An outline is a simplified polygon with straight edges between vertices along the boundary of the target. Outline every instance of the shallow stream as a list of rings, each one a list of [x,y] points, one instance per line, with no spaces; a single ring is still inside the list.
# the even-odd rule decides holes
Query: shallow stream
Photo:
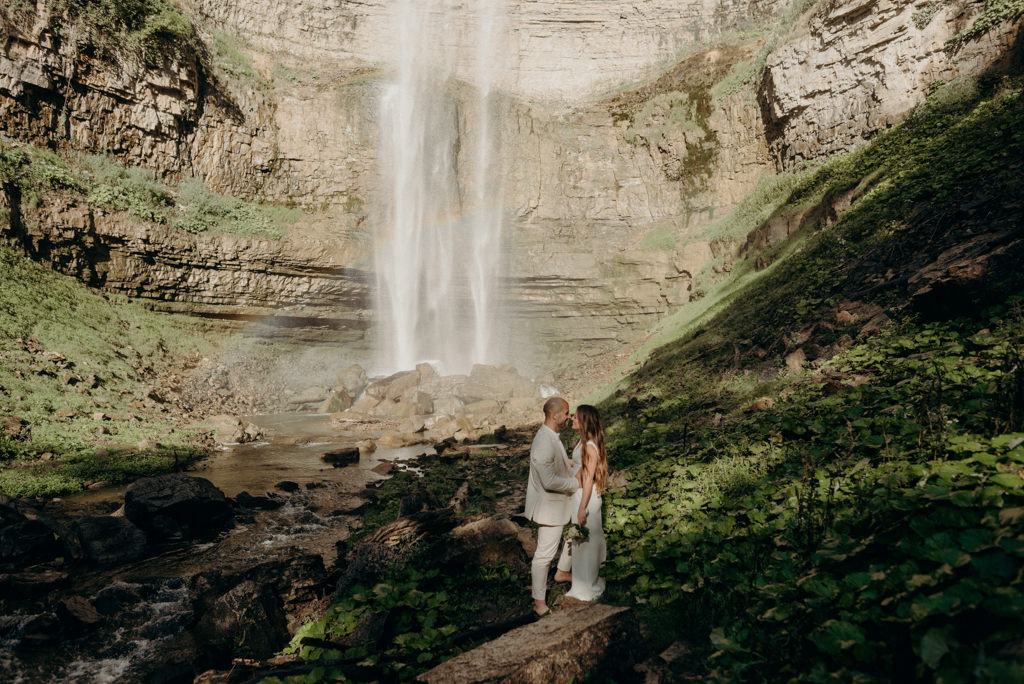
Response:
[[[254,496],[270,496],[282,504],[274,510],[236,510],[235,525],[210,541],[169,543],[141,560],[111,568],[77,568],[61,596],[80,596],[101,607],[107,598],[118,598],[101,627],[81,639],[61,640],[25,649],[25,634],[39,629],[39,620],[47,620],[47,610],[0,616],[0,666],[7,682],[107,682],[140,681],[152,678],[154,660],[166,659],[194,619],[192,600],[187,586],[189,577],[212,570],[228,575],[270,561],[283,561],[309,554],[321,555],[329,569],[337,557],[337,545],[362,524],[359,515],[350,513],[366,502],[365,492],[394,469],[411,469],[417,456],[434,451],[429,445],[377,451],[348,466],[336,468],[322,461],[323,454],[352,446],[367,435],[344,434],[329,425],[326,415],[289,415],[248,417],[270,435],[266,441],[229,447],[201,463],[191,475],[207,478],[231,498],[244,491]],[[63,502],[66,511],[115,509],[123,500],[125,487],[88,492]],[[285,481],[299,486],[289,493],[276,486]]]

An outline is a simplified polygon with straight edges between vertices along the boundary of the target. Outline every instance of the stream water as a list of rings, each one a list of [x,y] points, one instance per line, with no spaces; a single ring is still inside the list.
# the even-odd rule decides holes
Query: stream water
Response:
[[[324,463],[322,454],[354,445],[357,438],[332,429],[323,414],[249,417],[274,436],[269,441],[231,447],[204,461],[192,475],[205,477],[232,498],[245,491],[254,496],[272,495],[282,505],[274,510],[238,510],[234,526],[210,541],[170,543],[141,560],[112,568],[78,568],[60,595],[84,597],[105,616],[103,626],[85,636],[25,648],[27,634],[46,630],[53,611],[26,611],[0,617],[0,669],[6,682],[94,682],[153,681],[154,665],[171,657],[189,637],[185,632],[195,620],[195,605],[188,578],[213,570],[225,575],[250,569],[257,564],[318,554],[329,568],[337,558],[337,544],[362,524],[358,515],[348,514],[366,501],[365,490],[387,477],[386,470],[412,468],[416,457],[433,451],[430,446],[380,450],[340,469]],[[123,502],[124,488],[111,488],[80,495],[63,503],[66,510],[111,510]],[[275,487],[284,480],[298,485],[298,490],[288,493]]]

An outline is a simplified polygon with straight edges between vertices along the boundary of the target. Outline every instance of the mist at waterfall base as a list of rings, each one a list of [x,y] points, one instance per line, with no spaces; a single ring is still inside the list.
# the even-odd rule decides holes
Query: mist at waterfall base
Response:
[[[500,58],[498,35],[504,30],[504,9],[501,3],[478,0],[475,6],[445,0],[395,2],[393,20],[396,34],[393,79],[385,86],[381,100],[381,167],[388,200],[375,242],[376,302],[375,371],[387,373],[410,368],[428,360],[443,374],[467,372],[474,363],[498,363],[507,359],[507,326],[499,306],[498,288],[502,271],[502,237],[500,113],[490,86]],[[460,84],[453,72],[456,61],[475,64],[470,85]],[[459,55],[459,44],[473,46],[473,55]],[[455,34],[473,39],[456,41]]]

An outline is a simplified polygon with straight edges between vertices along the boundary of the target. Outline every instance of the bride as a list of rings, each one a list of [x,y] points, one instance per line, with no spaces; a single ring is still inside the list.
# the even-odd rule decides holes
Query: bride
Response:
[[[572,463],[581,465],[576,474],[581,486],[573,496],[575,515],[572,521],[588,529],[588,539],[573,541],[571,550],[572,568],[572,584],[567,596],[586,601],[594,600],[603,593],[606,581],[598,576],[600,565],[606,560],[606,547],[602,517],[602,493],[606,486],[608,470],[604,441],[604,429],[597,409],[590,405],[580,405],[572,416],[572,427],[580,433],[580,441],[572,453]]]

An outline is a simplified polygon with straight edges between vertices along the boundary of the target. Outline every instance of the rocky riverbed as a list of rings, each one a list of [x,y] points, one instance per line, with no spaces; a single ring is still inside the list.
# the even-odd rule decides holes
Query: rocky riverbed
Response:
[[[311,618],[360,588],[390,582],[414,569],[425,577],[454,576],[467,571],[484,574],[481,587],[466,586],[456,602],[475,609],[460,618],[458,651],[529,623],[529,599],[524,587],[533,534],[520,519],[532,429],[503,431],[479,444],[441,443],[435,448],[376,450],[335,468],[322,457],[338,451],[338,444],[324,441],[331,431],[325,416],[263,418],[265,428],[307,435],[287,446],[264,443],[241,445],[197,465],[194,472],[141,479],[124,489],[110,489],[64,500],[26,501],[2,500],[0,660],[17,681],[193,681],[232,681],[311,669],[294,655],[276,656]],[[394,644],[403,640],[398,608],[381,601],[344,640],[344,647],[385,654],[369,673],[386,679],[394,676]],[[610,614],[596,631],[618,634],[630,626]],[[233,669],[247,673],[243,679],[218,673]],[[506,590],[494,593],[495,575]]]

